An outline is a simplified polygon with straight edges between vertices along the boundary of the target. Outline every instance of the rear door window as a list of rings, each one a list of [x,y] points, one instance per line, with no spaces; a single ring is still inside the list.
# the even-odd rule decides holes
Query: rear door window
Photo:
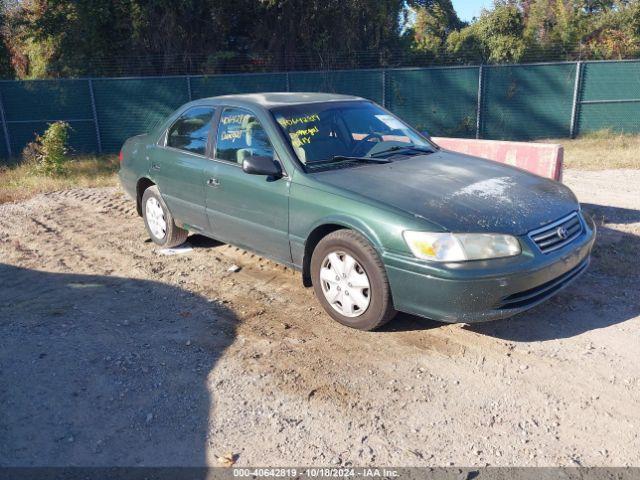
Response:
[[[205,155],[209,134],[211,130],[212,119],[216,109],[209,107],[195,107],[188,110],[180,116],[168,130],[167,135],[166,146],[182,150],[201,155]]]

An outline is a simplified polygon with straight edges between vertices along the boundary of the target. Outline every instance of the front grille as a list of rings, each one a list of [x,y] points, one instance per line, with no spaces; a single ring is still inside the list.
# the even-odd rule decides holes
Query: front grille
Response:
[[[576,211],[568,216],[539,229],[530,232],[529,236],[538,247],[542,253],[549,253],[565,246],[573,241],[584,232],[584,226],[580,215]]]

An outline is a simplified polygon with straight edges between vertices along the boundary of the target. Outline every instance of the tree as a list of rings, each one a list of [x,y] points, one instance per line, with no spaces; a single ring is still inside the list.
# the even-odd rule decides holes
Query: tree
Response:
[[[449,57],[459,63],[466,64],[470,64],[487,63],[489,55],[486,48],[482,40],[479,36],[477,29],[470,26],[457,31],[451,32],[447,38],[446,43],[446,51]]]
[[[492,11],[484,10],[476,22],[462,29],[458,32],[452,32],[447,39],[447,49],[449,54],[467,61],[472,60],[493,63],[501,63],[518,62],[523,58],[526,46],[523,37],[524,22],[521,12],[515,5],[507,4],[497,4]]]
[[[335,66],[339,67],[378,66],[389,55],[400,46],[400,16],[403,6],[403,0],[380,0],[373,2],[365,0],[264,0],[263,21],[256,23],[254,50],[262,50],[271,55],[276,66],[290,69]]]
[[[408,60],[420,65],[443,63],[516,62],[525,60],[554,60],[572,58],[628,58],[640,55],[640,0],[499,0],[470,24],[461,22],[449,0],[48,0],[1,0],[0,24],[5,43],[0,43],[0,75],[36,78],[100,75],[147,75],[295,69],[349,68],[401,65]]]
[[[455,11],[450,0],[442,0],[427,6],[418,6],[414,9],[415,15],[415,20],[412,29],[413,42],[412,43],[412,49],[419,52],[429,52],[434,58],[442,54],[447,38],[451,32],[453,32],[460,28],[462,24]]]
[[[14,46],[13,56],[21,66],[21,77],[50,76],[109,75],[145,73],[182,73],[189,59],[206,60],[210,54],[230,50],[239,53],[247,47],[239,42],[239,31],[247,32],[245,38],[252,32],[247,23],[254,17],[250,15],[238,15],[247,5],[256,3],[256,0],[239,0],[235,2],[188,0],[159,0],[152,2],[141,0],[24,0],[17,4],[11,13],[11,35]]]
[[[331,65],[356,67],[378,64],[400,47],[400,14],[404,5],[403,0],[382,0],[375,2],[363,0],[158,0],[151,2],[145,0],[23,0],[16,5],[12,17],[13,55],[21,66],[22,77],[49,76],[107,75],[146,73],[178,73],[233,69],[312,68]]]
[[[8,11],[12,52],[19,75],[26,78],[56,76],[74,76],[96,68],[100,62],[117,52],[124,39],[117,35],[117,20],[114,16],[118,3],[89,1],[72,2],[57,0],[23,0]]]
[[[611,8],[605,9],[597,14],[588,14],[580,41],[581,46],[580,54],[588,58],[599,59],[614,59],[637,58],[640,54],[640,3],[636,0],[631,2],[616,2]]]
[[[549,59],[562,58],[574,51],[580,39],[585,17],[585,11],[583,7],[578,1],[570,0],[529,0],[525,5],[524,11],[525,19],[524,39],[531,53]]]
[[[602,59],[631,58],[638,55],[640,38],[638,29],[639,5],[637,0],[528,0],[521,4],[525,15],[525,24],[524,37],[530,51],[547,59],[586,58]]]
[[[11,54],[6,42],[6,36],[7,32],[6,23],[6,11],[4,3],[3,1],[1,4],[0,17],[0,78],[13,78],[15,72],[11,60]]]

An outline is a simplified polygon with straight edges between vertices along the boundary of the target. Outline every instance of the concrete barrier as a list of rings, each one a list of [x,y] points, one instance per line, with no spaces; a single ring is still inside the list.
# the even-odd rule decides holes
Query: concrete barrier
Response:
[[[512,165],[539,175],[559,181],[562,181],[563,155],[563,146],[556,144],[550,144],[504,141],[436,137],[430,137],[434,142],[445,149]]]

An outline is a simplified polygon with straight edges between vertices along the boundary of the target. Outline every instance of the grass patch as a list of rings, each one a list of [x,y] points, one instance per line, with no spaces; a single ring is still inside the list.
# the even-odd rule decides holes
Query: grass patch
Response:
[[[113,186],[118,182],[116,174],[119,167],[118,157],[114,155],[105,155],[100,157],[93,156],[73,158],[66,165],[67,170],[65,174],[51,176],[34,173],[33,165],[20,164],[13,166],[0,166],[0,203],[13,202],[27,199],[37,194],[42,193],[73,188]]]
[[[617,134],[609,130],[603,130],[588,134],[575,139],[560,139],[544,140],[543,143],[558,143],[564,146],[564,164],[565,168],[589,170],[616,169],[626,168],[633,169],[640,169],[640,135],[624,134]]]

